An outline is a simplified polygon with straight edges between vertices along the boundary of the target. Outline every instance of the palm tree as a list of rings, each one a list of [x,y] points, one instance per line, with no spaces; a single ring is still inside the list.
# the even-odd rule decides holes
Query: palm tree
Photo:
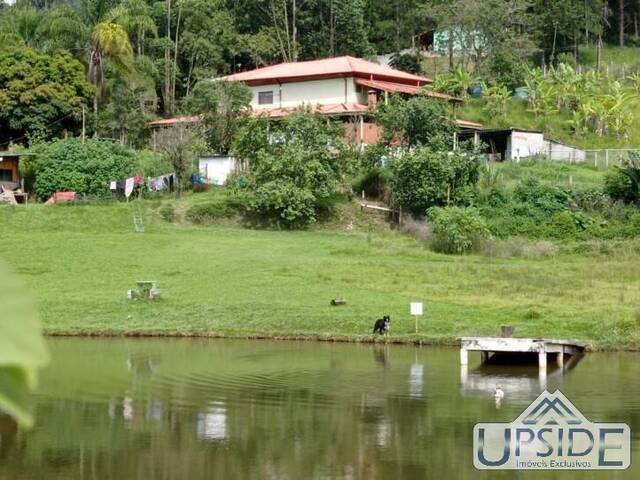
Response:
[[[135,44],[137,55],[139,56],[144,54],[144,47],[145,35],[149,33],[157,37],[157,27],[151,15],[151,9],[147,3],[143,0],[124,0],[121,4],[114,8],[108,13],[107,18],[110,21],[121,25],[128,31],[132,38],[135,37]]]
[[[132,67],[133,55],[133,50],[128,35],[122,26],[108,21],[104,21],[95,25],[92,32],[89,59],[89,79],[95,85],[96,89],[94,100],[94,112],[97,120],[98,107],[103,91],[105,81],[104,68],[105,60],[108,59],[113,67],[122,71],[130,71]]]

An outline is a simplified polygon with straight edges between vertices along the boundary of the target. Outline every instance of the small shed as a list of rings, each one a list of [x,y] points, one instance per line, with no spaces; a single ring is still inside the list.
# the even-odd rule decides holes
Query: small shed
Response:
[[[13,190],[20,188],[20,179],[19,168],[20,154],[0,151],[0,185],[6,189]]]
[[[225,155],[210,154],[201,156],[199,160],[199,170],[202,175],[214,185],[223,185],[231,173],[235,171],[236,167],[236,161],[233,156]]]
[[[532,130],[512,127],[505,129],[489,129],[474,131],[463,129],[458,135],[459,141],[473,140],[477,143],[481,142],[484,146],[484,153],[488,161],[517,160],[534,157],[545,157],[551,160],[573,161],[578,162],[584,161],[585,157],[584,151],[545,137],[543,131]]]

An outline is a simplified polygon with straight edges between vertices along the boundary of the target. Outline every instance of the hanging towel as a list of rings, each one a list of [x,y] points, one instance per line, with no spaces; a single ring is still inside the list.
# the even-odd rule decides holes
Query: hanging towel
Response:
[[[133,191],[135,181],[134,177],[131,177],[126,179],[125,184],[125,195],[128,199],[129,198]]]

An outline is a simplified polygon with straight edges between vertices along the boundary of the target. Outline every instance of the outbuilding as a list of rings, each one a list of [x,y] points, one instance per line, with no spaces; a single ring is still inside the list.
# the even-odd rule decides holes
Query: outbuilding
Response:
[[[483,151],[488,161],[520,160],[525,158],[542,157],[552,160],[556,160],[576,162],[581,162],[585,160],[585,151],[565,144],[553,139],[546,138],[542,131],[511,127],[504,129],[463,129],[458,135],[459,141],[473,140],[476,144],[481,143],[483,147]]]
[[[202,176],[212,184],[217,185],[224,185],[228,178],[235,169],[236,167],[236,162],[234,156],[211,154],[201,156],[199,160],[199,170]]]

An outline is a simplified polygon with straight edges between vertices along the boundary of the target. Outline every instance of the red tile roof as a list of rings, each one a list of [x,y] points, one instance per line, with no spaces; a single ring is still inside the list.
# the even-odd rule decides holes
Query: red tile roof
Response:
[[[363,104],[353,103],[341,103],[339,104],[331,104],[310,106],[313,112],[325,115],[337,116],[363,113],[368,111],[368,106]],[[265,115],[270,118],[283,118],[295,112],[300,107],[291,107],[289,108],[262,108],[252,110],[252,116],[257,117],[263,115]]]
[[[432,79],[414,75],[372,62],[348,56],[302,62],[283,63],[253,70],[230,75],[223,78],[230,81],[239,81],[254,86],[276,83],[283,83],[316,79],[354,77],[380,80],[420,86],[428,83],[432,83]]]

